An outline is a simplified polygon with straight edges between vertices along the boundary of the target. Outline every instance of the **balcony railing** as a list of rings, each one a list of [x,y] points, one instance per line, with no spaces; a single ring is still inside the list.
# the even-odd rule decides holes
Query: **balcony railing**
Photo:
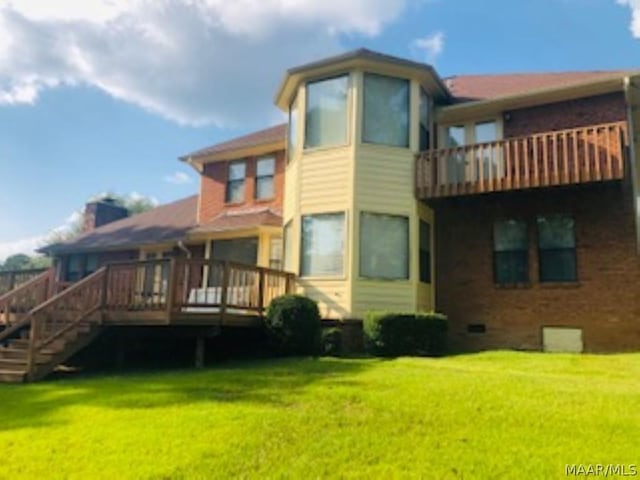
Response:
[[[617,122],[511,138],[490,142],[421,152],[416,158],[416,195],[422,199],[534,188],[623,179],[624,175],[624,162],[627,143],[626,122]]]

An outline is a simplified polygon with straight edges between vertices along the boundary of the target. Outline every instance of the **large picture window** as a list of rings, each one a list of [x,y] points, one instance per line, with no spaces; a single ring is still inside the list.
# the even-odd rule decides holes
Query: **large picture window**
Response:
[[[344,264],[344,252],[345,220],[344,213],[331,213],[327,214],[307,215],[302,217],[301,271],[301,276],[334,276],[343,274]]]
[[[552,216],[538,216],[537,221],[539,265],[540,282],[577,282],[577,269],[574,221],[572,217],[564,215],[554,215]]]
[[[528,246],[529,248],[527,225],[525,221],[509,219],[495,222],[493,235],[494,247],[494,280],[496,284],[508,285],[512,284],[525,283],[529,281],[528,256]]]
[[[339,145],[347,144],[347,110],[348,76],[343,76],[311,82],[307,84],[306,112],[305,117],[305,148]]]
[[[226,195],[225,200],[229,203],[238,203],[244,201],[244,190],[246,171],[246,162],[244,161],[236,161],[229,163],[226,190]]]
[[[402,147],[408,147],[409,141],[409,80],[401,79],[374,74],[364,74],[364,81],[363,142]]]
[[[403,216],[370,213],[362,212],[360,216],[360,276],[364,278],[387,279],[409,279],[409,237],[408,218]]]
[[[258,158],[256,162],[256,176],[255,195],[256,199],[271,199],[274,195],[275,157],[268,157]]]

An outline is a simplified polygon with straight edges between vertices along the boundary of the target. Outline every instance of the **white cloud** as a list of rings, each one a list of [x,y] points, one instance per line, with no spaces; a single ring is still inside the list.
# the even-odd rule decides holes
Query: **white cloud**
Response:
[[[411,48],[420,52],[427,62],[434,62],[439,55],[444,51],[445,37],[444,32],[438,31],[424,37],[414,39],[411,44]]]
[[[0,0],[0,104],[33,103],[44,89],[62,85],[89,85],[115,97],[184,124],[213,124],[219,126],[231,126],[274,115],[272,104],[273,93],[285,69],[340,50],[340,34],[373,36],[402,13],[409,3],[422,0],[216,0],[59,0],[52,2],[37,0]]]
[[[192,183],[193,179],[187,174],[183,172],[177,171],[172,174],[164,176],[164,180],[165,182],[177,185],[182,185]]]
[[[640,38],[640,0],[615,0],[620,5],[627,6],[630,8],[632,15],[630,26],[630,30],[634,38]]]
[[[34,237],[25,238],[12,241],[4,242],[0,242],[0,262],[2,262],[8,257],[12,255],[21,253],[29,255],[33,255],[38,247],[42,246],[46,236],[36,236]]]

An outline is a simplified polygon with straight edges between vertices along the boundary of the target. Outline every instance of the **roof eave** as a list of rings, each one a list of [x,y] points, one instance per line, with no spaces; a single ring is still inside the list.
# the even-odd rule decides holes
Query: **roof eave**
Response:
[[[537,89],[520,94],[503,96],[490,99],[466,102],[465,103],[443,106],[437,109],[436,116],[436,122],[443,123],[461,121],[469,118],[496,113],[503,111],[529,107],[543,104],[610,93],[624,90],[624,79],[628,74],[621,74],[609,78],[582,82],[556,87]]]

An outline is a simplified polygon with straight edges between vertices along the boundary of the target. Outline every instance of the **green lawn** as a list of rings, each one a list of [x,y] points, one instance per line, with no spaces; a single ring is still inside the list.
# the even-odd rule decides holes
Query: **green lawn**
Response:
[[[59,380],[30,385],[0,385],[0,478],[78,478],[87,479],[164,478],[414,478],[565,478],[565,463],[640,464],[640,355],[583,356],[495,352],[436,359],[377,360],[299,359],[231,363],[200,371],[187,370]]]

